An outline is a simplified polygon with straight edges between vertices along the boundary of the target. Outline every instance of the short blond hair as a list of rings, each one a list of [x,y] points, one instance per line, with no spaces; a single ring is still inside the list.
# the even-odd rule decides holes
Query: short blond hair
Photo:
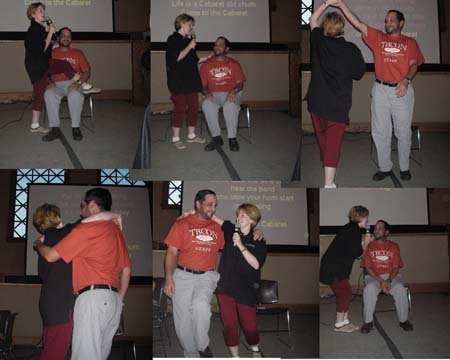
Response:
[[[335,38],[336,37],[344,34],[345,20],[343,16],[336,12],[330,12],[325,14],[323,19],[321,23],[321,27],[325,36],[331,37]]]
[[[33,224],[39,233],[43,234],[47,229],[51,228],[55,228],[61,223],[60,212],[60,208],[55,205],[45,203],[41,207],[37,208],[33,215]]]
[[[353,206],[350,210],[348,214],[348,217],[349,221],[356,222],[360,222],[362,219],[363,218],[368,216],[369,214],[369,210],[363,206],[359,205],[355,206]]]
[[[241,211],[245,213],[255,224],[254,225],[258,224],[261,218],[261,214],[260,211],[255,205],[247,203],[244,203],[239,206],[236,211],[237,214]]]
[[[45,11],[45,4],[41,2],[36,2],[31,4],[30,4],[27,9],[27,16],[29,20],[32,20],[33,18],[33,16],[39,7],[42,6]]]
[[[177,31],[181,28],[182,24],[186,23],[190,21],[192,21],[194,25],[195,24],[195,20],[194,19],[191,15],[185,13],[178,15],[175,20],[174,23],[175,30]]]

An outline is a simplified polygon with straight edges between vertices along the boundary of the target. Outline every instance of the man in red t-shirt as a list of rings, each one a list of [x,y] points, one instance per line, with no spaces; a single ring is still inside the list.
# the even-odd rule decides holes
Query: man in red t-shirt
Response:
[[[406,331],[410,331],[414,329],[408,318],[408,307],[407,291],[403,284],[399,270],[404,265],[400,256],[400,250],[397,244],[387,239],[389,232],[389,224],[383,220],[378,220],[375,225],[374,230],[374,240],[367,247],[361,261],[361,267],[365,268],[367,274],[365,277],[365,286],[363,294],[364,310],[364,324],[361,329],[361,333],[369,333],[373,326],[373,316],[378,296],[381,291],[394,297],[397,313],[401,327]]]
[[[239,62],[227,56],[231,45],[227,38],[221,36],[217,38],[214,47],[214,55],[202,64],[200,70],[200,74],[203,88],[202,93],[204,97],[202,108],[212,136],[212,141],[204,147],[206,151],[211,151],[224,144],[221,135],[221,129],[219,124],[218,115],[219,110],[222,106],[228,134],[230,151],[239,151],[239,145],[236,139],[237,130],[240,107],[240,101],[244,83],[246,79]]]
[[[211,219],[216,210],[217,202],[216,194],[211,190],[200,190],[195,197],[195,214],[180,219],[173,225],[165,240],[168,247],[165,260],[165,280],[164,291],[166,295],[172,298],[174,322],[177,335],[187,357],[207,356],[212,354],[209,344],[209,332],[211,312],[210,305],[213,294],[220,276],[215,270],[219,251],[224,245],[224,237],[220,225]]]
[[[80,129],[81,115],[83,109],[84,97],[85,92],[80,91],[80,86],[90,78],[90,66],[85,56],[82,51],[71,47],[72,39],[72,30],[64,26],[59,32],[58,41],[59,47],[52,49],[52,58],[57,59],[64,60],[70,63],[75,72],[81,74],[81,78],[79,82],[74,82],[69,79],[63,74],[52,75],[51,80],[44,95],[49,120],[50,132],[41,139],[44,141],[53,141],[61,136],[59,111],[61,99],[67,95],[67,100],[72,123],[72,133],[73,139],[77,141],[82,140],[82,134]],[[88,93],[95,93],[100,92],[100,89],[92,88]]]
[[[74,326],[72,340],[72,360],[81,360],[90,359],[97,360],[106,359],[110,352],[113,338],[119,325],[124,298],[127,291],[131,273],[131,264],[125,239],[119,227],[113,221],[96,221],[77,225],[66,237],[53,247],[46,246],[39,239],[35,244],[37,250],[48,262],[54,262],[62,258],[67,263],[72,262],[73,271],[72,276],[73,292],[77,295],[73,314]],[[110,210],[112,202],[111,194],[107,189],[95,188],[87,191],[81,205],[81,210],[83,218]]]
[[[402,35],[401,32],[405,24],[405,19],[403,13],[397,10],[389,10],[385,18],[385,33],[369,26],[361,21],[347,6],[343,0],[327,0],[327,4],[340,8],[351,24],[362,33],[362,37],[367,46],[371,49],[374,55],[375,73],[376,79],[372,90],[371,117],[371,128],[373,140],[377,149],[379,170],[373,176],[373,180],[379,181],[392,174],[391,148],[392,124],[398,143],[398,152],[401,180],[411,180],[411,174],[409,168],[409,162],[411,147],[411,128],[414,104],[414,92],[411,82],[417,72],[418,68],[425,60],[415,39]]]

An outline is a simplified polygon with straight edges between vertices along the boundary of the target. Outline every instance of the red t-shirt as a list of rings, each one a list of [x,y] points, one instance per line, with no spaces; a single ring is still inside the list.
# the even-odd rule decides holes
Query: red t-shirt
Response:
[[[223,248],[224,244],[224,237],[220,225],[211,220],[201,220],[195,215],[191,215],[177,221],[172,227],[165,240],[165,243],[178,249],[179,251],[177,260],[177,264],[193,270],[197,270],[208,271],[216,268],[217,258],[219,250]]]
[[[239,62],[229,57],[225,57],[225,59],[221,61],[212,57],[201,65],[200,72],[203,88],[205,88],[212,92],[228,92],[235,87],[237,83],[245,81],[246,79]]]
[[[402,35],[396,36],[392,36],[371,27],[367,26],[367,36],[362,35],[363,40],[372,51],[374,56],[375,72],[376,78],[386,82],[399,83],[407,74],[410,60],[417,60],[419,66],[424,63],[425,59],[415,39]]]
[[[116,288],[120,288],[120,274],[125,267],[131,268],[131,264],[125,239],[122,232],[114,222],[110,221],[97,221],[88,223],[82,223],[78,225],[61,241],[54,248],[66,263],[72,261],[73,267],[73,290],[76,294],[80,289],[93,284],[108,284]]]
[[[76,49],[72,48],[68,48],[68,51],[64,51],[59,47],[52,50],[52,58],[57,59],[64,60],[70,63],[72,67],[75,72],[85,72],[89,70],[90,66],[86,58],[81,50]],[[61,81],[65,81],[70,80],[65,74],[61,73],[62,74],[56,74],[51,77],[53,82]]]
[[[391,272],[394,267],[404,267],[400,256],[400,251],[399,246],[395,243],[389,240],[380,243],[375,240],[374,239],[367,247],[363,257],[361,261],[361,267],[372,268],[377,275],[392,273]]]

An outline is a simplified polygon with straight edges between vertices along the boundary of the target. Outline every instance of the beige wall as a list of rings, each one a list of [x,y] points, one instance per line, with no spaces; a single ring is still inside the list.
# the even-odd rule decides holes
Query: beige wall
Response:
[[[38,308],[38,304],[41,285],[19,284],[0,284],[0,309],[7,310],[18,313],[14,328],[14,337],[40,337],[42,333],[42,323]],[[152,332],[151,325],[151,286],[131,286],[125,299],[124,318],[125,331],[127,336],[151,336]]]
[[[318,294],[318,255],[284,254],[268,254],[266,261],[261,270],[263,279],[276,280],[279,282],[279,292],[280,304],[290,304],[313,305],[318,304],[319,299]],[[153,251],[153,271],[154,277],[164,277],[164,267],[163,267],[165,251]]]
[[[450,73],[419,73],[413,81],[413,85],[415,93],[415,107],[413,121],[415,123],[424,124],[433,127],[450,128],[450,103],[448,99],[450,92]],[[370,124],[370,95],[374,80],[374,73],[366,73],[363,78],[359,81],[354,82],[353,91],[353,103],[350,115],[350,123],[353,127],[361,126],[366,130]],[[311,76],[310,71],[302,71],[302,100],[306,94]],[[302,115],[303,125],[312,127],[311,120],[307,108],[306,102],[302,102]]]
[[[449,264],[448,239],[447,234],[400,234],[390,236],[389,239],[395,242],[399,245],[404,268],[400,271],[405,282],[411,285],[413,289],[427,289],[431,291],[434,289],[438,290],[449,287]],[[350,282],[355,288],[358,284],[358,280],[361,273],[360,263],[358,260],[354,262],[352,273],[350,278]],[[321,236],[320,256],[322,256],[333,239],[333,236],[325,235]]]
[[[83,51],[90,63],[92,72],[90,81],[95,85],[105,90],[131,90],[132,86],[131,47],[131,42],[88,42],[73,43],[73,46]],[[0,79],[0,93],[9,93],[32,92],[32,87],[24,66],[25,49],[22,41],[12,41],[8,42],[0,42]]]
[[[287,52],[265,52],[256,54],[249,52],[236,52],[229,55],[240,62],[247,79],[244,90],[243,97],[243,101],[283,101],[288,102],[289,98],[289,58]],[[153,51],[151,58],[152,63],[151,70],[151,100],[152,104],[165,103],[169,103],[169,92],[166,84],[165,53],[161,51]],[[207,56],[210,53],[204,52],[199,52],[199,57]]]

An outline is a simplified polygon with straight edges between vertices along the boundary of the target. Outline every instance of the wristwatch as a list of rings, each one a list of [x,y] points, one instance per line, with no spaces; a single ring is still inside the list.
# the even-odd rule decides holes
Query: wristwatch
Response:
[[[411,79],[408,77],[406,76],[403,78],[408,80],[408,84],[412,83],[411,82]]]

